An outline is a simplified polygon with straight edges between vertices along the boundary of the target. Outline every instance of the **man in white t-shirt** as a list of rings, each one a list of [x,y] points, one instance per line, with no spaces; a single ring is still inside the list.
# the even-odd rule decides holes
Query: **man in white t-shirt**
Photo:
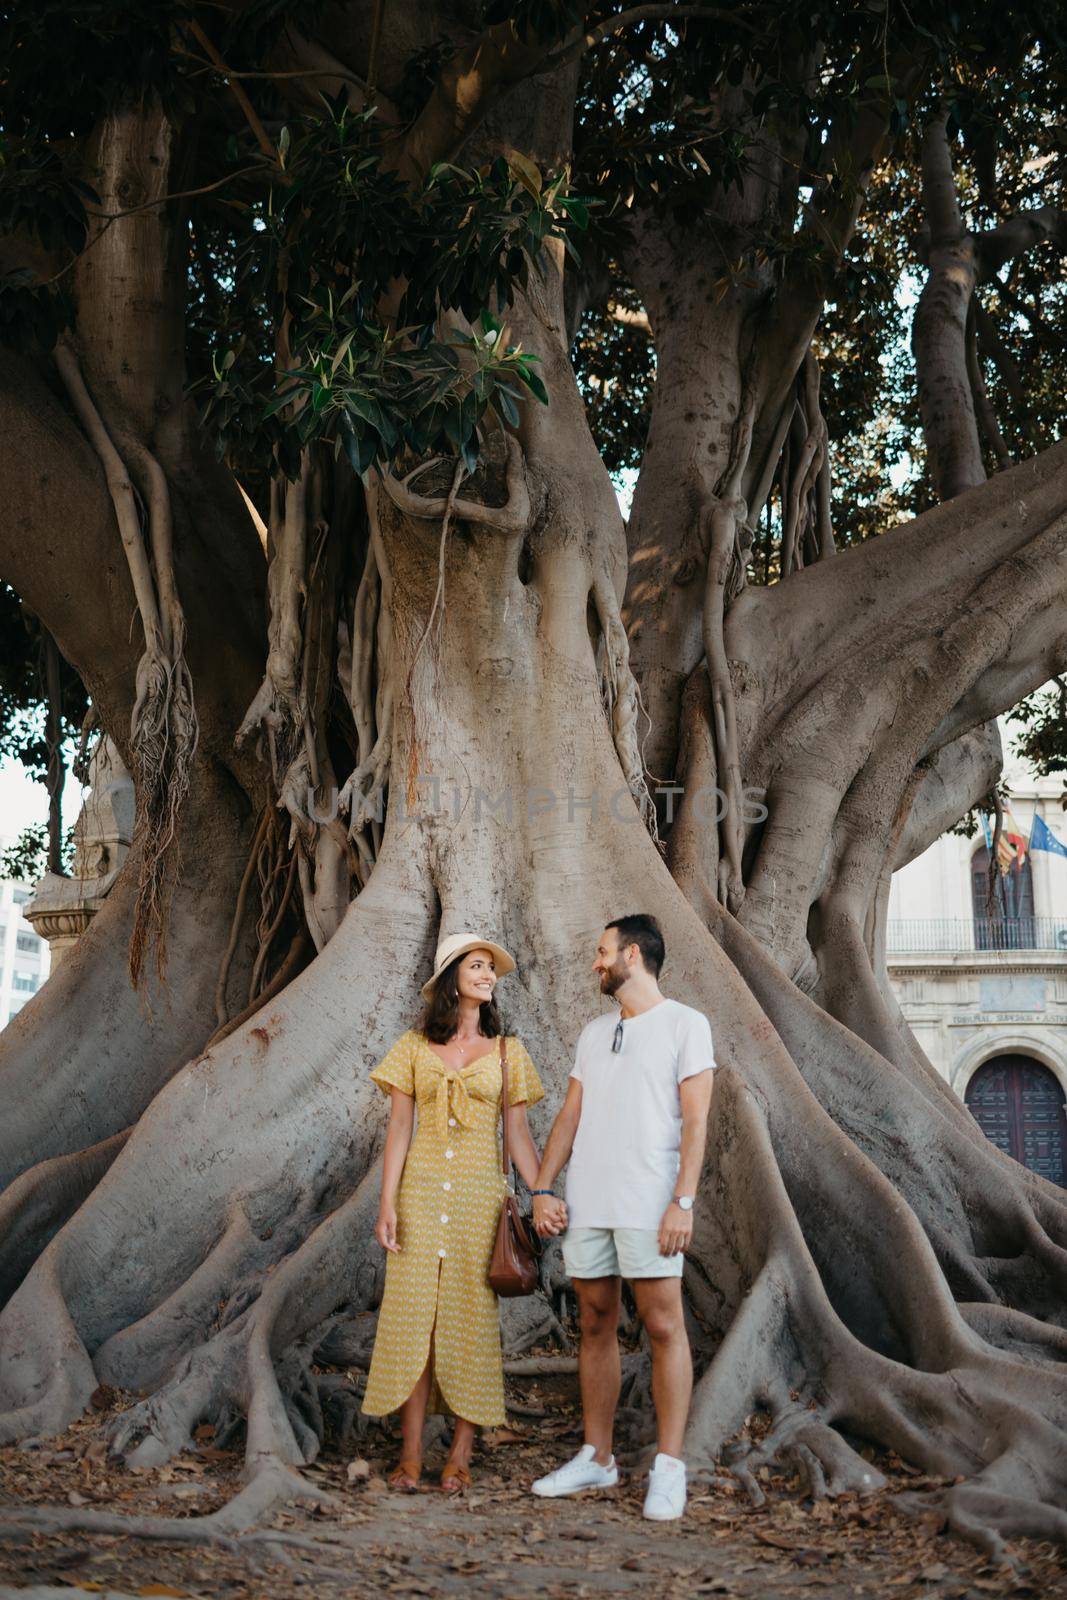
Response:
[[[622,1277],[630,1281],[651,1348],[658,1443],[643,1514],[657,1521],[681,1517],[686,1501],[686,1475],[681,1450],[692,1389],[692,1365],[680,1294],[683,1254],[691,1239],[693,1206],[703,1158],[715,1063],[710,1025],[702,1013],[663,996],[657,983],[666,950],[656,919],[643,914],[620,918],[604,929],[593,965],[603,992],[618,1001],[619,1010],[593,1019],[580,1034],[566,1098],[549,1135],[534,1195],[534,1223],[544,1236],[564,1231],[564,1260],[578,1295],[581,1330],[579,1369],[585,1428],[584,1447],[572,1461],[532,1485],[536,1494],[553,1497],[613,1485],[619,1479],[612,1450],[613,1425],[622,1376],[617,1334]],[[565,1207],[550,1187],[569,1157]]]

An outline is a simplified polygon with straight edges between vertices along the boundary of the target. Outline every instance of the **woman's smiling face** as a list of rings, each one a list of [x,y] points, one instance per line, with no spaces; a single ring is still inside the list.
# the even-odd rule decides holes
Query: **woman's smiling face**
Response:
[[[497,979],[494,960],[490,950],[482,948],[468,952],[460,962],[457,975],[457,985],[460,998],[472,1000],[482,1004],[491,1000]]]

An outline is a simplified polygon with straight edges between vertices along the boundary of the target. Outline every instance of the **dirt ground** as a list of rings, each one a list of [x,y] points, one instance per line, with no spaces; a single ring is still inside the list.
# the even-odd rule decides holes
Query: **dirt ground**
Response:
[[[931,1486],[895,1462],[878,1461],[892,1476],[889,1492],[817,1503],[804,1500],[786,1479],[765,1479],[766,1504],[756,1509],[738,1485],[695,1486],[682,1523],[654,1525],[641,1519],[642,1477],[635,1455],[618,1488],[601,1495],[542,1502],[527,1491],[531,1479],[572,1454],[581,1439],[574,1377],[508,1380],[513,1424],[485,1434],[475,1459],[473,1489],[462,1499],[448,1499],[432,1486],[444,1454],[439,1442],[427,1454],[427,1488],[412,1496],[389,1491],[383,1477],[397,1453],[389,1430],[376,1427],[345,1452],[330,1444],[305,1476],[340,1497],[341,1508],[294,1501],[274,1513],[272,1529],[315,1541],[313,1549],[257,1540],[225,1549],[80,1530],[0,1538],[0,1596],[183,1596],[249,1600],[370,1595],[499,1597],[719,1596],[741,1600],[891,1596],[904,1600],[982,1600],[989,1596],[1067,1597],[1067,1552],[1049,1544],[1015,1543],[1016,1570],[994,1569],[980,1552],[944,1534],[938,1516],[903,1516],[892,1504],[893,1491]],[[107,1460],[103,1439],[111,1407],[90,1415],[40,1448],[0,1450],[0,1526],[5,1508],[44,1504],[186,1520],[221,1506],[240,1487],[241,1441],[222,1451],[208,1441],[163,1468],[132,1471]]]

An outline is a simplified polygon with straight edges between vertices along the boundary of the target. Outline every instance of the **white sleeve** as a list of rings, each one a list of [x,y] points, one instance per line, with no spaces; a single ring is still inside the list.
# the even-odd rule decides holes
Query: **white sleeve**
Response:
[[[716,1066],[710,1025],[705,1015],[694,1010],[690,1010],[684,1018],[679,1032],[677,1066],[677,1079],[679,1083],[690,1077]]]
[[[587,1032],[584,1028],[578,1039],[575,1052],[575,1060],[569,1076],[575,1079],[581,1083],[583,1081],[582,1064],[584,1052],[583,1046]]]

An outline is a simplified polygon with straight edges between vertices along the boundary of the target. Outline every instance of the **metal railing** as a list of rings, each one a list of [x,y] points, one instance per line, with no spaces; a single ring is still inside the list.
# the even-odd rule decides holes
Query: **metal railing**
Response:
[[[1022,916],[1017,918],[936,918],[890,919],[887,924],[887,951],[893,953],[915,952],[994,951],[1060,951],[1067,954],[1067,918]]]

